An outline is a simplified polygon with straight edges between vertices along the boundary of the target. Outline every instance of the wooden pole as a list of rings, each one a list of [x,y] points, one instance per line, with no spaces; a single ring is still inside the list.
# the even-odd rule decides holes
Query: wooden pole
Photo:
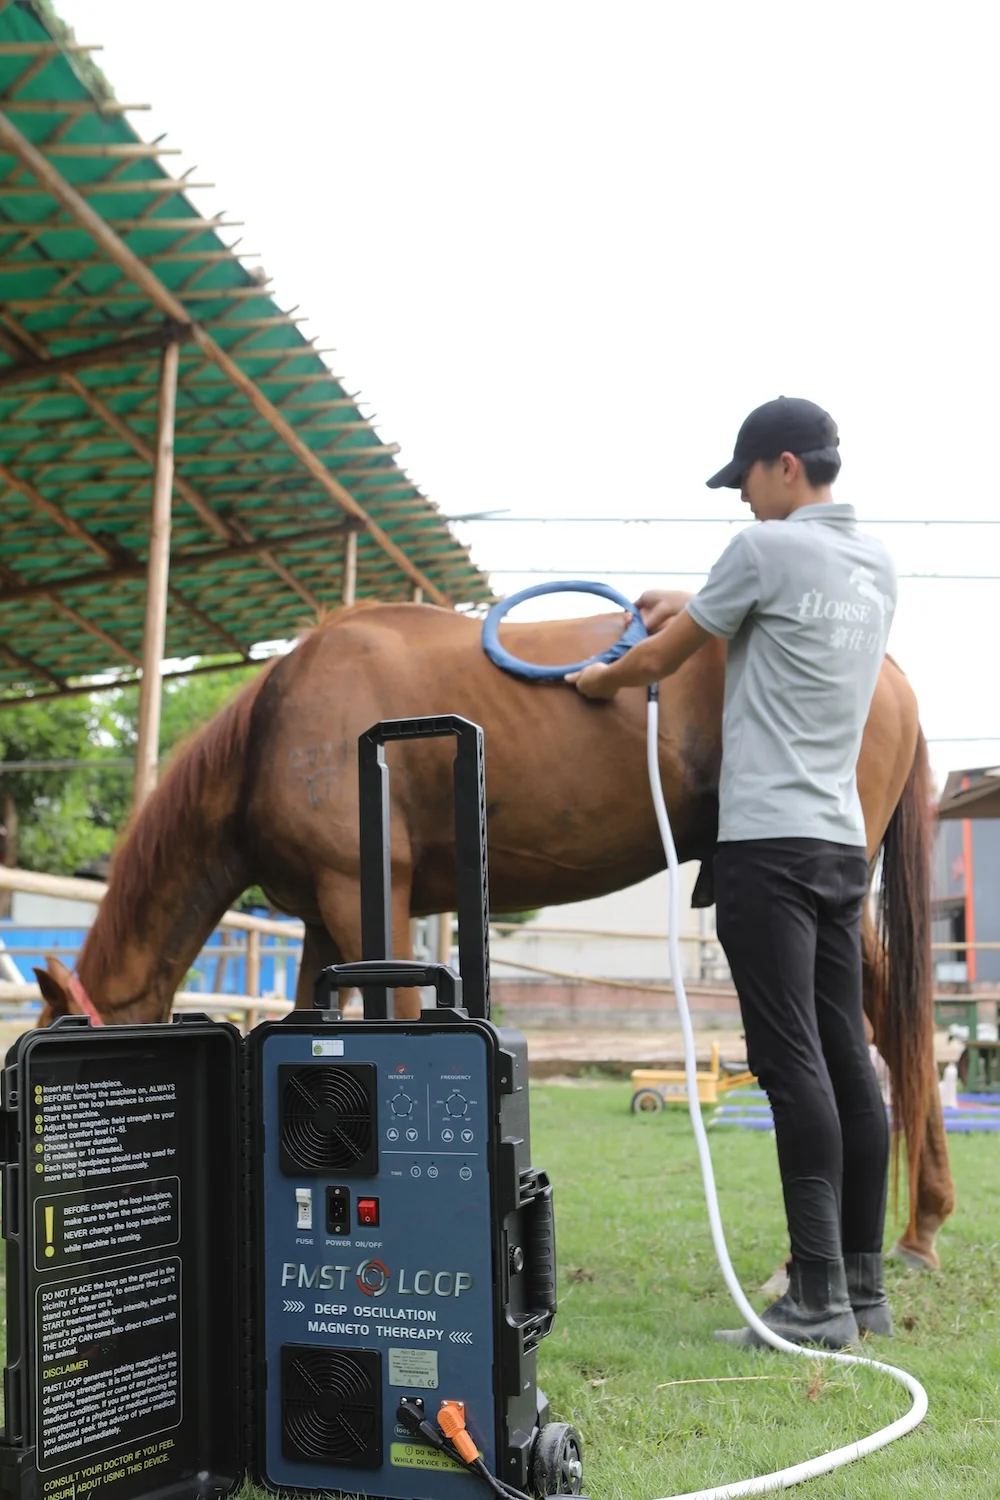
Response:
[[[246,992],[249,997],[256,999],[260,994],[260,970],[261,962],[260,933],[252,930],[247,935],[246,964]]]
[[[3,866],[7,868],[16,868],[18,861],[19,819],[17,806],[9,792],[5,792],[3,798],[4,839]],[[0,915],[7,917],[11,915],[13,890],[0,890]]]
[[[448,607],[451,601],[409,558],[368,514],[310,448],[281,413],[202,325],[193,322],[182,300],[174,294],[68,182],[48,158],[15,125],[0,108],[0,145],[29,171],[43,189],[84,229],[98,247],[166,317],[190,325],[192,338],[206,357],[222,371],[337,505],[358,520],[379,547],[413,583],[421,587],[433,602]],[[118,221],[118,227],[148,227],[148,221]],[[182,230],[194,231],[200,221],[179,221]],[[158,219],[156,229],[168,228],[168,222]],[[148,154],[156,154],[154,148],[143,147]],[[49,147],[49,156],[59,148]]]
[[[437,950],[437,962],[446,965],[450,962],[452,943],[452,912],[446,912],[438,915]]]
[[[174,438],[179,346],[174,342],[167,345],[162,355],[160,396],[156,441],[145,619],[142,658],[143,662],[133,796],[133,810],[139,809],[156,786],[162,689],[161,672],[165,640],[174,456]]]
[[[357,534],[356,530],[350,530],[345,539],[343,572],[342,603],[345,607],[353,606],[356,601],[357,569]]]

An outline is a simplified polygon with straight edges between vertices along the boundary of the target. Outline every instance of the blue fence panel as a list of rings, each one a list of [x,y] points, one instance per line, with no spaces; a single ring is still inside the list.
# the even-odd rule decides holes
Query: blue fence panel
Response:
[[[0,938],[26,984],[34,981],[34,967],[44,968],[48,955],[59,957],[72,971],[87,934],[87,927],[41,927],[15,923],[8,918],[0,920]],[[247,994],[246,933],[217,928],[212,934],[178,988],[197,992],[242,995]],[[294,998],[302,945],[301,937],[291,934],[260,934],[260,995],[283,994],[290,999]],[[270,916],[265,911],[253,915]]]

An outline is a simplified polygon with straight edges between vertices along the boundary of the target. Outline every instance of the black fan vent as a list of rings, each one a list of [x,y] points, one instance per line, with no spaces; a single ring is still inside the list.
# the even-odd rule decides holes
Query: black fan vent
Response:
[[[365,1468],[378,1468],[382,1462],[381,1363],[379,1351],[354,1350],[349,1352],[333,1348],[289,1345],[282,1348],[282,1444],[284,1457],[294,1461],[327,1463]]]
[[[300,1067],[285,1065],[279,1069],[281,1107],[280,1146],[282,1170],[291,1175],[306,1173],[339,1173],[370,1175],[377,1171],[377,1150],[375,1068],[370,1064],[323,1064]]]

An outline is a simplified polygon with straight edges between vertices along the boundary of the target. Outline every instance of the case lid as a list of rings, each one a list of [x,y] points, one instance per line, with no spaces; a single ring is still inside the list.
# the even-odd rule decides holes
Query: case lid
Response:
[[[245,1129],[241,1038],[233,1026],[188,1016],[170,1025],[92,1028],[85,1018],[69,1018],[18,1038],[2,1075],[4,1140],[3,1235],[6,1242],[8,1351],[4,1377],[6,1425],[0,1456],[0,1489],[18,1500],[130,1500],[226,1493],[238,1483],[245,1465],[243,1308]]]

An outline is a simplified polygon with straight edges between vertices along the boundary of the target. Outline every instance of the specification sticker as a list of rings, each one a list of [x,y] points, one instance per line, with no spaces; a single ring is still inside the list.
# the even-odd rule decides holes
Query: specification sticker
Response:
[[[438,1354],[436,1350],[418,1350],[405,1347],[388,1349],[388,1379],[391,1386],[433,1390],[438,1388]]]

